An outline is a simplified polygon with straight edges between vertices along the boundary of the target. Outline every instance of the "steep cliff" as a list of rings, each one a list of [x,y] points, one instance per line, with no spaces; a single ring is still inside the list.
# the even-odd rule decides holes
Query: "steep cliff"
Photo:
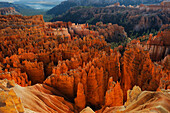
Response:
[[[151,59],[154,61],[159,61],[166,57],[169,53],[170,55],[170,39],[169,41],[170,34],[170,30],[166,29],[168,30],[165,30],[161,32],[160,32],[155,36],[150,35],[149,40],[147,42],[147,47],[146,47],[149,51]]]

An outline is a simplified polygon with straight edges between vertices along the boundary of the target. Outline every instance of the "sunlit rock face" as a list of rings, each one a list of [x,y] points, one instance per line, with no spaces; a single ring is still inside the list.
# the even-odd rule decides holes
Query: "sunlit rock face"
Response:
[[[113,113],[117,112],[124,113],[129,113],[146,112],[160,112],[164,113],[165,112],[169,112],[169,104],[165,104],[170,101],[169,95],[169,91],[158,92],[144,91],[141,92],[140,90],[141,90],[140,88],[135,86],[133,89],[134,90],[129,91],[128,95],[127,99],[128,98],[127,104],[125,104],[126,108],[122,106],[123,107],[108,107],[102,112],[105,113]]]
[[[0,15],[22,15],[20,13],[15,10],[15,8],[11,7],[3,7],[5,8],[0,8]]]
[[[159,86],[160,80],[165,73],[162,71],[162,67],[153,63],[150,58],[149,52],[145,50],[144,49],[140,44],[135,45],[131,44],[129,45],[128,45],[124,53],[124,55],[122,58],[122,80],[121,84],[124,92],[124,100],[126,97],[126,93],[129,89],[133,88],[134,85],[140,86],[142,90],[147,90],[152,91],[156,90]]]
[[[114,28],[114,32],[120,32],[125,35],[121,26],[111,24],[107,25],[99,23],[100,25],[92,26],[95,28],[103,27],[102,34],[95,32],[102,29],[95,30],[89,29],[88,24],[76,24],[69,22],[63,22],[45,23],[41,15],[35,16],[13,16],[1,16],[0,27],[0,75],[1,82],[0,87],[2,90],[2,110],[10,109],[12,111],[21,112],[25,111],[30,112],[59,112],[63,113],[80,112],[107,112],[117,110],[125,110],[125,112],[145,110],[146,109],[140,109],[139,105],[151,104],[147,101],[154,99],[159,102],[162,98],[165,102],[169,101],[168,94],[166,93],[170,87],[169,84],[169,66],[169,53],[163,56],[159,62],[153,62],[154,56],[159,54],[166,53],[166,50],[160,51],[156,54],[151,52],[150,46],[158,44],[167,47],[169,44],[168,36],[169,31],[165,30],[154,37],[150,35],[149,39],[144,46],[139,40],[133,40],[124,47],[120,46],[112,50],[110,46],[102,35],[108,31],[105,29]],[[163,104],[157,104],[151,103],[156,110],[156,105],[162,105],[161,109],[168,107]],[[122,54],[120,54],[119,50],[124,50]],[[17,101],[12,104],[8,101]],[[142,104],[141,99],[146,98]],[[161,93],[155,91],[166,91]],[[152,106],[147,109],[152,110]],[[135,110],[134,106],[139,107]]]
[[[1,97],[0,101],[5,104],[1,104],[0,107],[0,111],[3,113],[9,112],[9,113],[28,112],[36,112],[34,113],[43,112],[57,112],[68,113],[72,113],[73,109],[74,108],[72,104],[68,102],[62,97],[56,96],[57,95],[58,95],[62,96],[62,94],[58,91],[48,86],[39,84],[32,86],[26,87],[22,87],[14,83],[14,81],[2,80],[0,81],[1,93]]]
[[[13,113],[24,112],[24,108],[22,103],[19,97],[18,98],[14,90],[9,88],[16,86],[15,85],[14,81],[9,81],[6,79],[2,81],[0,81],[0,91],[1,89],[0,94],[0,112],[5,113]]]

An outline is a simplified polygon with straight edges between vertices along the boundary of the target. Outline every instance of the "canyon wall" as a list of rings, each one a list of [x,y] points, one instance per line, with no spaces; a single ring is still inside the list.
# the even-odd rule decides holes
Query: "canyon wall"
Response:
[[[25,110],[29,110],[37,112],[45,112],[49,111],[54,112],[56,111],[61,112],[73,112],[77,113],[82,111],[87,105],[97,112],[107,110],[107,108],[118,106],[121,108],[125,106],[130,106],[134,99],[138,97],[141,92],[145,90],[152,91],[163,91],[169,89],[169,52],[166,56],[161,56],[162,61],[153,62],[152,52],[149,47],[156,44],[164,46],[169,45],[169,35],[170,31],[166,30],[158,34],[154,37],[151,36],[145,46],[138,40],[133,40],[124,47],[121,47],[126,50],[121,55],[118,49],[111,49],[110,45],[106,42],[104,37],[98,32],[89,29],[87,24],[76,24],[69,22],[63,22],[45,23],[41,15],[25,17],[26,16],[13,16],[1,16],[0,23],[0,51],[0,80],[9,79],[2,82],[2,88],[6,91],[3,95],[7,92],[13,89],[15,93],[12,93],[16,99],[16,101],[20,106],[24,106]],[[138,106],[141,101],[140,100],[150,95],[155,95],[154,100],[157,96],[161,96],[165,94],[157,92],[152,93],[150,92],[139,98],[133,106],[126,109],[127,112],[133,110],[134,106]],[[122,27],[110,24],[104,27],[103,35],[106,31],[108,35],[107,29],[114,27],[114,32],[124,33]],[[151,97],[146,98],[143,104],[153,98]],[[133,88],[137,91],[129,91],[135,86],[140,86]],[[17,100],[18,96],[21,99],[22,103]],[[33,102],[36,106],[31,106]],[[162,54],[161,52],[157,52],[157,54]],[[13,80],[12,83],[7,80]],[[94,28],[98,28],[97,24]],[[169,101],[166,97],[165,101]],[[132,93],[134,97],[131,96]]]

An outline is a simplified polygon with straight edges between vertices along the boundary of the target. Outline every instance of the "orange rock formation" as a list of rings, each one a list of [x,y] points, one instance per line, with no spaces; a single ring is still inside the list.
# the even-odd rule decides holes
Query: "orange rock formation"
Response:
[[[77,92],[77,96],[74,101],[75,101],[75,105],[79,108],[76,108],[80,111],[84,109],[86,104],[86,99],[84,91],[83,84],[81,83],[78,84]]]
[[[0,8],[0,15],[22,15],[20,13],[16,11],[14,7],[3,7],[5,8]]]
[[[168,91],[160,92],[155,92],[147,91],[139,92],[140,88],[133,88],[132,93],[129,93],[129,98],[131,101],[126,108],[124,106],[120,107],[108,107],[102,112],[105,113],[110,113],[114,112],[123,113],[127,113],[144,112],[161,112],[165,113],[163,112],[168,112],[170,111],[169,108],[169,104],[167,104],[170,100],[169,96]],[[133,94],[134,94],[136,95],[134,96]]]
[[[128,92],[128,99],[127,96],[127,91],[131,89],[136,85],[140,87],[142,91],[147,90],[152,91],[169,89],[169,53],[166,52],[170,42],[168,41],[169,35],[168,36],[169,31],[166,30],[154,37],[150,36],[147,47],[143,47],[139,40],[134,40],[128,44],[122,57],[118,50],[124,50],[124,46],[120,46],[118,49],[112,50],[109,44],[105,40],[105,38],[95,31],[89,30],[88,25],[76,25],[70,22],[68,23],[61,22],[49,23],[44,23],[42,16],[31,16],[27,17],[23,16],[13,16],[0,16],[0,51],[0,79],[14,80],[14,82],[18,84],[13,88],[17,96],[21,98],[24,108],[37,112],[48,112],[46,111],[55,112],[79,112],[87,106],[91,107],[95,110],[103,111],[105,108],[117,106],[116,110],[123,107],[123,102],[127,101],[128,106],[138,94],[138,93],[132,91],[133,96],[131,99]],[[109,32],[114,25],[114,32],[119,32],[122,30],[120,26],[110,24],[107,26],[103,24],[107,29],[103,29],[102,34],[113,34]],[[153,63],[154,58],[158,59],[165,57],[162,61]],[[161,49],[152,50],[153,46],[161,46]],[[164,53],[163,57],[158,55]],[[33,102],[36,107],[32,106]],[[97,29],[101,25],[97,25]],[[155,57],[156,54],[160,57]],[[33,86],[28,86],[32,84]]]
[[[65,113],[73,113],[74,108],[72,104],[64,99],[59,91],[56,90],[48,86],[38,84],[33,86],[27,87],[21,87],[13,82],[11,81],[4,80],[0,81],[0,86],[2,91],[0,92],[1,96],[0,94],[1,99],[0,100],[2,103],[0,106],[0,112],[6,113],[7,112],[11,113],[24,112],[30,112],[28,113],[35,112],[51,112],[56,113],[54,112]],[[56,96],[56,95],[60,95],[61,96]]]
[[[154,64],[151,60],[148,51],[145,51],[143,47],[142,46],[138,44],[132,45],[132,44],[127,46],[125,53],[124,51],[124,55],[122,59],[122,80],[121,85],[124,92],[124,100],[126,97],[126,93],[129,89],[133,88],[134,85],[140,86],[142,90],[147,90],[152,91],[156,90],[159,86],[159,81],[162,77],[164,73],[165,72],[162,72],[161,66]]]
[[[169,54],[170,54],[169,52],[170,50],[170,39],[169,41],[170,34],[170,30],[165,30],[159,33],[155,36],[153,37],[151,34],[147,43],[147,49],[149,49],[150,56],[153,61],[159,61]]]

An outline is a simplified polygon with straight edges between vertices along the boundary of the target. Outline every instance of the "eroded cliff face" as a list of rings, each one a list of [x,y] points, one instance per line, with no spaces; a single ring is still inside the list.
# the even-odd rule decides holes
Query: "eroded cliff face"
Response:
[[[15,10],[15,8],[11,7],[3,7],[5,8],[0,8],[0,15],[22,15],[20,13]]]
[[[124,100],[126,96],[126,92],[130,89],[133,88],[134,85],[140,86],[142,90],[147,90],[152,91],[156,90],[159,86],[159,81],[162,77],[164,73],[163,71],[162,73],[162,67],[153,63],[150,58],[149,52],[145,50],[144,49],[140,44],[135,45],[131,44],[129,44],[126,48],[126,52],[125,50],[124,55],[122,58],[122,79],[121,83],[124,93]]]
[[[21,98],[21,101],[25,109],[37,112],[48,112],[46,111],[55,112],[79,112],[89,105],[94,110],[100,110],[97,112],[102,112],[109,107],[120,106],[116,109],[122,108],[123,104],[127,101],[126,106],[129,106],[133,102],[134,98],[138,97],[140,92],[144,90],[157,91],[165,90],[169,89],[169,54],[160,62],[152,62],[149,51],[147,50],[146,46],[143,47],[139,40],[133,40],[128,44],[122,57],[118,50],[125,47],[119,47],[119,49],[112,50],[108,43],[105,40],[105,38],[95,31],[88,29],[88,25],[82,24],[84,25],[78,24],[61,22],[49,23],[44,23],[42,16],[33,16],[29,17],[19,16],[1,16],[0,43],[0,79],[14,80],[17,85],[12,86],[17,96]],[[164,40],[165,44],[169,44],[167,40],[169,36],[162,32],[161,41]],[[105,27],[115,27],[115,31],[120,32],[119,26],[115,25],[109,25]],[[132,91],[127,91],[134,87],[135,85],[140,87],[141,89],[135,87]],[[148,42],[153,42],[154,38],[151,37]],[[86,110],[92,111],[88,107]],[[6,26],[8,22],[10,27]],[[32,106],[33,102],[36,107]]]
[[[36,113],[41,112],[51,112],[56,113],[54,112],[67,113],[73,113],[73,108],[74,110],[73,104],[72,104],[64,99],[59,91],[56,90],[51,87],[44,85],[38,84],[33,86],[27,87],[22,87],[14,83],[14,81],[2,80],[0,82],[1,92],[1,96],[0,94],[1,99],[0,100],[3,104],[0,105],[0,112],[18,113],[19,112],[27,112],[32,113],[32,112]],[[61,96],[56,96],[56,95],[60,95]]]
[[[154,61],[159,61],[163,59],[169,54],[170,54],[170,39],[169,41],[170,37],[170,32],[167,28],[167,30],[165,30],[159,33],[155,36],[150,35],[149,40],[147,42],[147,47],[145,47],[149,50],[150,56],[150,58]]]

